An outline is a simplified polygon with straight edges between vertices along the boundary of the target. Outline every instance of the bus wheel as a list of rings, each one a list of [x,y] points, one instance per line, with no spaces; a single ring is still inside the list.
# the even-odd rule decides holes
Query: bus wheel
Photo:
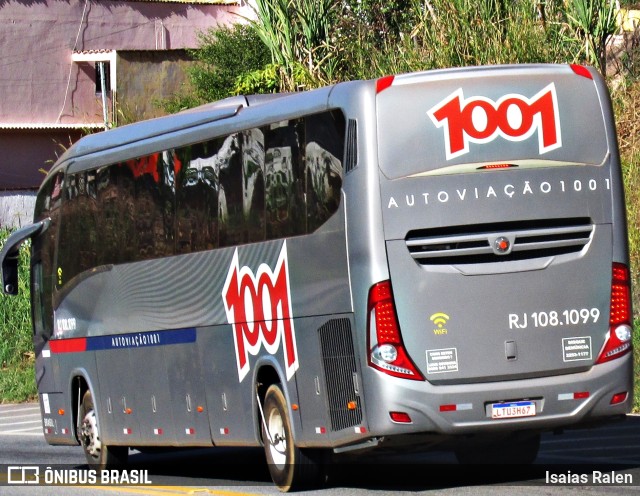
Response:
[[[128,456],[128,447],[124,446],[108,446],[102,443],[97,414],[95,410],[91,393],[88,390],[83,397],[80,409],[81,424],[80,427],[80,441],[83,447],[87,462],[91,468],[101,470],[107,468],[116,467],[126,463]]]
[[[510,437],[500,442],[474,445],[464,445],[456,448],[455,453],[457,459],[460,464],[492,464],[497,465],[512,464],[528,465],[534,462],[538,454],[540,443],[540,435],[536,434],[528,437],[522,438]]]
[[[272,385],[267,390],[263,407],[264,417],[262,424],[262,433],[267,463],[273,481],[281,491],[286,492],[304,488],[316,487],[321,482],[323,450],[303,449],[295,446],[292,434],[292,429],[285,397],[279,385]]]

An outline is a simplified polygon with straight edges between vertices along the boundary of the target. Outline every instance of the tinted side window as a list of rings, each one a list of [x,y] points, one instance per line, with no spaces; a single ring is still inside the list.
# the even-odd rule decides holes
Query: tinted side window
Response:
[[[217,248],[219,242],[218,234],[219,182],[219,170],[218,149],[214,140],[181,148],[172,154],[177,181],[176,196],[176,245],[177,253],[187,253]]]
[[[265,240],[265,181],[264,177],[265,163],[264,133],[262,129],[255,128],[241,132],[242,168],[243,220],[246,229],[245,242],[255,242]]]
[[[31,264],[33,268],[31,284],[33,321],[35,334],[48,339],[53,331],[53,289],[57,279],[57,268],[55,258],[56,238],[59,225],[60,209],[64,187],[64,178],[63,173],[59,173],[48,179],[37,196],[34,217],[34,221],[39,221],[47,218],[51,219],[49,227],[46,231],[32,240]]]
[[[158,152],[96,169],[67,176],[65,184],[52,182],[50,199],[45,195],[38,199],[36,215],[44,215],[54,196],[64,198],[60,231],[61,242],[56,269],[56,285],[60,287],[80,274],[97,266],[132,262],[311,233],[327,221],[339,206],[342,184],[345,124],[343,115],[336,110],[247,130],[178,148]]]
[[[274,239],[297,235],[306,233],[306,222],[304,189],[305,185],[304,176],[304,119],[297,119],[273,124],[265,129],[265,169],[266,219],[266,239]]]
[[[313,115],[306,118],[306,136],[305,151],[307,207],[307,232],[312,232],[322,225],[339,208],[343,171],[342,162],[344,154],[345,121],[341,112],[333,111]]]
[[[115,231],[110,233],[111,238],[115,240],[126,234],[130,241],[122,243],[129,246],[125,249],[114,244],[110,247],[118,254],[111,263],[121,263],[162,257],[172,255],[174,251],[174,193],[171,187],[171,178],[167,176],[171,169],[165,165],[169,158],[165,152],[159,152],[110,167],[121,188],[122,195],[107,199],[113,210],[122,214],[120,221],[122,229],[120,233]],[[105,225],[105,229],[109,229],[112,225]]]
[[[62,206],[62,219],[60,231],[60,240],[58,263],[57,286],[60,287],[79,273],[87,269],[100,264],[97,251],[97,239],[96,225],[99,221],[101,213],[95,199],[89,196],[87,186],[88,174],[84,172],[78,174],[68,175],[64,190],[64,200]]]
[[[219,180],[220,180],[218,217],[219,227],[219,236],[220,246],[230,246],[245,243],[243,213],[242,209],[243,203],[242,159],[240,149],[240,136],[238,132],[229,136],[217,140],[218,147],[217,158],[219,162]]]
[[[59,246],[58,277],[57,285],[61,286],[84,271],[100,265],[116,264],[174,255],[174,217],[173,164],[164,152],[151,155],[104,167],[67,176],[64,195],[60,236],[63,241]]]

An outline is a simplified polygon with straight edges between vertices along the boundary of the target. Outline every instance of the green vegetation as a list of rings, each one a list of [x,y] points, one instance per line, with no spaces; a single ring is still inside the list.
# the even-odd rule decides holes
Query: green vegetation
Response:
[[[254,8],[255,19],[246,19],[235,27],[208,31],[199,35],[200,47],[190,52],[197,62],[190,72],[191,89],[161,104],[166,111],[175,111],[203,102],[216,100],[236,94],[304,90],[346,80],[375,78],[383,75],[439,68],[505,63],[566,62],[588,63],[606,72],[605,45],[616,28],[616,1],[610,0],[256,0]]]
[[[196,63],[189,69],[189,77],[191,84],[191,88],[183,93],[176,95],[172,98],[154,102],[161,108],[170,114],[205,103],[218,100],[239,93],[236,88],[236,81],[240,75],[248,74],[263,68],[269,61],[269,51],[255,31],[246,25],[239,24],[232,27],[213,29],[198,34],[200,49],[189,51]]]
[[[35,383],[34,354],[32,340],[29,292],[29,243],[25,243],[20,251],[19,268],[19,296],[15,297],[0,295],[0,402],[10,402],[23,401],[35,398],[37,394]],[[0,246],[10,234],[7,229],[0,229]]]
[[[199,34],[200,48],[191,52],[196,64],[190,71],[191,89],[159,104],[169,113],[236,94],[263,93],[304,90],[340,81],[437,68],[489,64],[547,62],[589,64],[599,68],[609,81],[615,111],[625,184],[634,296],[636,376],[640,377],[640,140],[640,52],[636,39],[619,57],[621,71],[613,77],[606,56],[607,42],[616,29],[616,2],[612,0],[255,0],[255,18],[233,27],[204,32]],[[0,401],[19,401],[33,396],[35,392],[26,270],[22,270],[21,297],[0,299],[2,326],[0,330]],[[640,412],[640,380],[636,383],[635,410]],[[622,8],[637,6],[637,1],[621,1]],[[8,233],[0,231],[0,244]],[[27,263],[24,248],[22,262]]]

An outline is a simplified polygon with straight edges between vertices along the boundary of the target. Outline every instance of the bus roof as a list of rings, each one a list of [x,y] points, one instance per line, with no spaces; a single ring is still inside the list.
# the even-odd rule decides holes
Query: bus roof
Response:
[[[66,151],[57,162],[62,162],[119,147],[136,143],[152,138],[234,117],[243,109],[250,106],[254,107],[288,96],[288,93],[264,95],[234,96],[215,102],[209,103],[174,114],[169,115],[125,125],[85,136]]]

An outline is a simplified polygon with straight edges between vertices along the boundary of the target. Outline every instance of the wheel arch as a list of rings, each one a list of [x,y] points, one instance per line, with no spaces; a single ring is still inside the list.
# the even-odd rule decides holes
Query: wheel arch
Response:
[[[257,439],[262,443],[262,409],[264,405],[266,393],[269,387],[275,384],[279,384],[286,400],[291,420],[294,439],[296,438],[298,425],[296,413],[293,406],[296,402],[297,391],[294,378],[288,381],[285,380],[286,375],[276,360],[271,357],[266,357],[260,363],[256,364],[253,382],[254,399],[255,425]]]
[[[80,445],[79,432],[79,426],[82,419],[80,419],[80,413],[82,400],[86,392],[90,391],[97,409],[98,405],[98,400],[88,374],[84,369],[77,369],[72,372],[69,385],[71,410],[73,415],[72,422],[73,422],[74,436]]]

